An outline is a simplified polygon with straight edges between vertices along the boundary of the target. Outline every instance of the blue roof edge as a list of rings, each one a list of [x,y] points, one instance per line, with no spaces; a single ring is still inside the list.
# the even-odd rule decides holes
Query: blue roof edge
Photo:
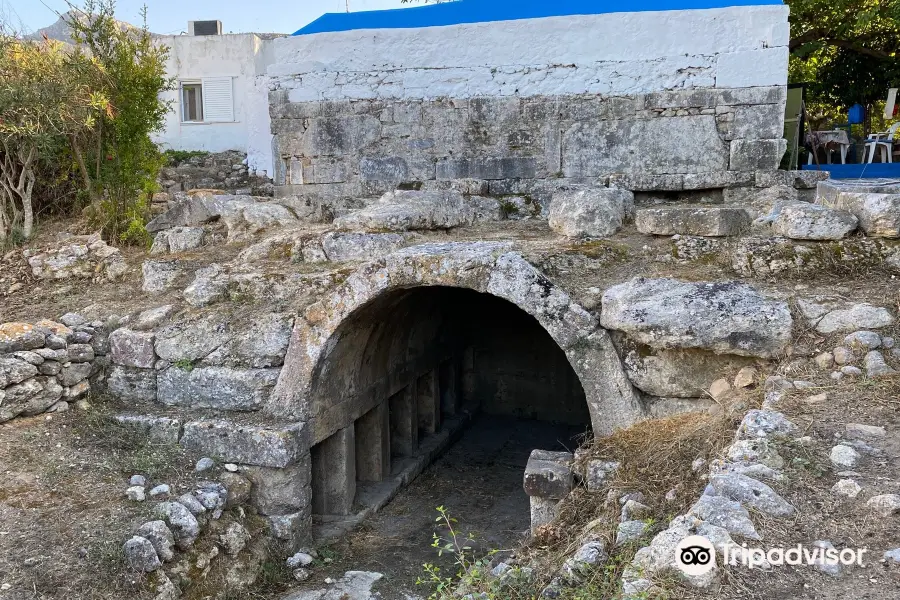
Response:
[[[550,17],[632,12],[709,9],[748,6],[767,6],[783,4],[782,0],[643,0],[638,3],[625,3],[608,0],[560,0],[553,2],[542,0],[457,0],[449,2],[406,8],[346,13],[328,13],[292,34],[293,36],[364,29],[396,29],[419,28],[474,23],[504,21]]]

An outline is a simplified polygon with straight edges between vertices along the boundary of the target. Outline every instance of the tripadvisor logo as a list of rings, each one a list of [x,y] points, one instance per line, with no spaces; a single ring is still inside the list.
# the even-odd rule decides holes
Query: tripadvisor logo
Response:
[[[706,574],[716,566],[716,553],[713,544],[705,537],[696,535],[687,537],[680,541],[676,547],[675,556],[676,566],[687,575],[696,576]]]

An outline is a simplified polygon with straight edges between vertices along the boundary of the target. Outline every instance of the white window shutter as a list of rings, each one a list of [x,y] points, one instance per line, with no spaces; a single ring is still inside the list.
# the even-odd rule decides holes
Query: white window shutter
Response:
[[[234,122],[233,81],[231,77],[202,78],[202,87],[204,122]]]

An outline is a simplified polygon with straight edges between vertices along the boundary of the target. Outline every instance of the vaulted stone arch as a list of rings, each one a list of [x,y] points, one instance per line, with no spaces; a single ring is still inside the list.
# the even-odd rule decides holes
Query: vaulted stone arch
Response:
[[[313,390],[322,377],[330,377],[343,365],[332,362],[340,344],[367,346],[375,336],[391,336],[391,331],[376,327],[363,330],[345,326],[363,308],[398,291],[426,286],[464,288],[496,296],[510,302],[535,319],[565,354],[584,391],[594,434],[601,437],[645,417],[639,395],[627,378],[608,334],[593,315],[579,305],[505,242],[454,242],[426,244],[407,248],[362,266],[326,297],[308,307],[297,319],[283,370],[269,404],[268,411],[277,417],[307,422],[314,445],[359,417],[335,399],[333,406],[315,405]],[[386,356],[371,356],[367,368],[379,368],[370,361],[387,360]],[[397,339],[398,353],[411,339]]]

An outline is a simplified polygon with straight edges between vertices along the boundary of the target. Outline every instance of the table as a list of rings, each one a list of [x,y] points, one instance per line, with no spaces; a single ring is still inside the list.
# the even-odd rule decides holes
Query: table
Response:
[[[846,160],[847,152],[851,144],[846,130],[826,130],[824,131],[813,131],[806,134],[806,143],[812,146],[812,152],[809,153],[808,164],[812,164],[815,155],[819,148],[825,149],[827,163],[831,164],[831,151],[839,147],[840,151],[842,164],[846,164]]]

